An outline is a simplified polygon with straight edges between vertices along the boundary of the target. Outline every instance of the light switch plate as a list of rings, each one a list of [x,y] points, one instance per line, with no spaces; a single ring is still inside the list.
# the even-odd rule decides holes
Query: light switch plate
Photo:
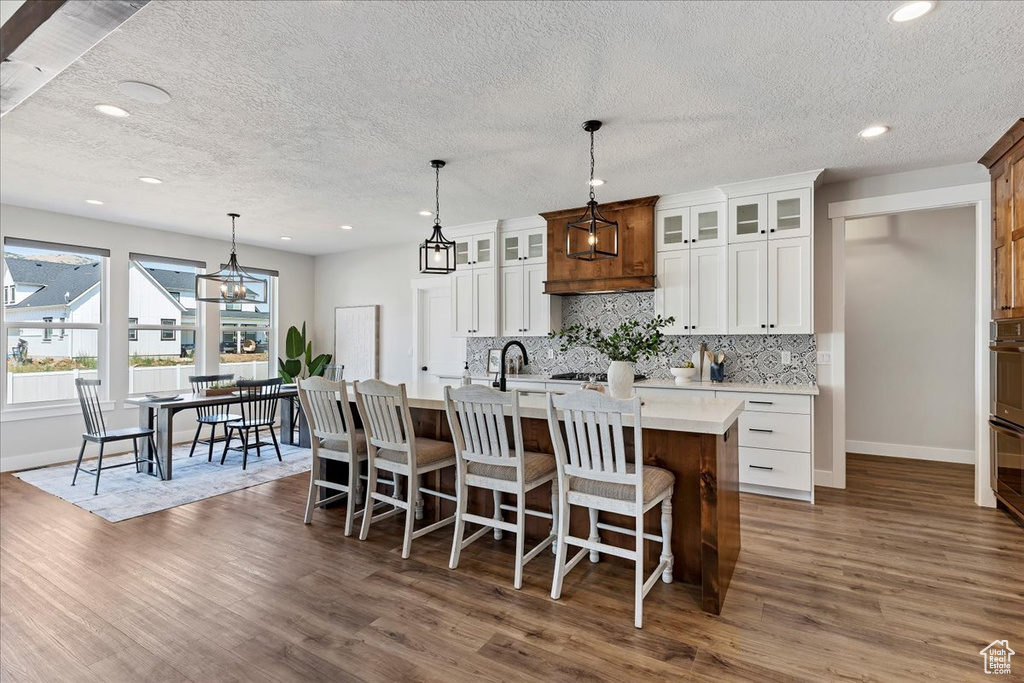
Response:
[[[550,360],[554,360],[554,350],[552,349],[548,349],[547,352],[547,359]]]
[[[831,352],[821,351],[816,353],[816,363],[819,365],[830,365],[832,361],[831,360]]]
[[[781,363],[784,365],[790,365],[792,362],[792,355],[790,351],[781,351]]]

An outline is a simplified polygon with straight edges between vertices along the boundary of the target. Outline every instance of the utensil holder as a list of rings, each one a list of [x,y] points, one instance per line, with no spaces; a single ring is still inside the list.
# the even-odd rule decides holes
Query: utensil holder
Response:
[[[710,382],[720,383],[724,381],[725,373],[725,360],[721,362],[710,362]]]

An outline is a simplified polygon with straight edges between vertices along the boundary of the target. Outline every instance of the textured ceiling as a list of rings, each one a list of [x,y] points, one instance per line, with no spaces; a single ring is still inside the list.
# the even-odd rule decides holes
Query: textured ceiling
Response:
[[[196,234],[227,237],[229,210],[242,213],[240,241],[317,254],[403,241],[411,245],[427,236],[430,220],[416,213],[433,205],[432,157],[450,162],[442,172],[442,218],[445,225],[523,216],[585,203],[588,141],[579,124],[590,117],[607,122],[597,138],[597,174],[609,182],[597,191],[601,201],[676,192],[824,167],[830,181],[976,160],[1024,111],[1024,2],[941,2],[934,13],[906,25],[887,23],[893,2],[638,2],[185,2],[163,0],[148,7],[0,121],[0,201]],[[174,98],[162,107],[129,100],[116,89],[121,80],[144,80],[165,88]],[[860,140],[856,132],[871,123],[886,123],[893,132],[873,140]],[[92,109],[103,101],[132,111],[128,119],[107,118]],[[146,174],[164,179],[163,185],[144,185],[135,178]],[[85,205],[86,198],[102,199],[105,206]]]

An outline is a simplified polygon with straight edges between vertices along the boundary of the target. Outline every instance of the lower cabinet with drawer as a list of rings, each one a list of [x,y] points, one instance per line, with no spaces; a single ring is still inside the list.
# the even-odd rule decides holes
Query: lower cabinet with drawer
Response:
[[[813,438],[813,397],[800,395],[751,393],[739,395],[745,399],[744,411],[738,420],[740,491],[814,502]],[[716,392],[719,397],[738,395],[731,392]]]

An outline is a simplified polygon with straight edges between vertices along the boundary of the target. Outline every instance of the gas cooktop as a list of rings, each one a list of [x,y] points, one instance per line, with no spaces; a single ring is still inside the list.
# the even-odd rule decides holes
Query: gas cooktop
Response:
[[[550,379],[555,380],[567,380],[583,382],[607,382],[607,373],[570,372],[568,373],[558,373],[551,375]],[[634,374],[634,381],[641,381],[647,379],[643,374]]]

